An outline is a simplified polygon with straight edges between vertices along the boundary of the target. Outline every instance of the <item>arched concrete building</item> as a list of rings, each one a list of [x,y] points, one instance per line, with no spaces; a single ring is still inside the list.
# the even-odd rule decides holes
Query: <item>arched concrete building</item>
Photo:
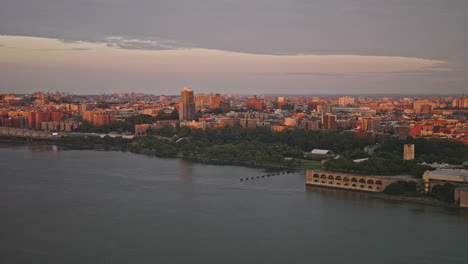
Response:
[[[404,175],[390,176],[382,176],[364,175],[334,172],[319,170],[306,170],[306,185],[310,185],[343,189],[371,192],[382,192],[390,183],[401,181],[422,181],[409,176]]]

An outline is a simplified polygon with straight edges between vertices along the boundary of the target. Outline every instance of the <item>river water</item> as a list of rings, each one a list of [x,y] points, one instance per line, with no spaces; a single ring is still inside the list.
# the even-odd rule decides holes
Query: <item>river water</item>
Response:
[[[305,189],[303,172],[263,178],[260,176],[272,173],[264,169],[225,165],[211,165],[179,159],[168,159],[122,152],[90,151],[61,151],[53,146],[0,145],[0,263],[286,263],[468,263],[468,211],[426,205],[397,202],[368,198],[364,194],[326,189]],[[254,181],[239,181],[244,177],[255,177]]]

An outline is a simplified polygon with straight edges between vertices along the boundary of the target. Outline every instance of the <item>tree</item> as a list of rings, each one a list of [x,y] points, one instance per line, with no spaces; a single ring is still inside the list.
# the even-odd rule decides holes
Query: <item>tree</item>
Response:
[[[432,188],[432,193],[431,193],[433,197],[440,201],[450,203],[454,203],[454,196],[455,186],[449,183],[445,183],[444,185],[437,185],[433,187]]]

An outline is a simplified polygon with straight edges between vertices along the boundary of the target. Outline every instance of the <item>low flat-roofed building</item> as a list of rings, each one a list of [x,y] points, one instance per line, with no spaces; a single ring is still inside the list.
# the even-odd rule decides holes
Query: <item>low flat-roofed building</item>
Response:
[[[432,171],[428,171],[424,172],[423,177],[425,189],[425,192],[430,192],[433,186],[438,185],[442,185],[446,183],[457,184],[468,184],[468,170],[436,170]]]

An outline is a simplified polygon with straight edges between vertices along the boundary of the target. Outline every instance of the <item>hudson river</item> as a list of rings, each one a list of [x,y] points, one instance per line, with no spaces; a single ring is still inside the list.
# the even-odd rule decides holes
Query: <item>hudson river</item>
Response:
[[[468,263],[468,211],[417,204],[394,202],[368,198],[364,194],[324,189],[305,190],[303,172],[270,177],[260,177],[272,173],[260,168],[203,164],[180,159],[166,159],[121,152],[89,151],[59,151],[51,146],[33,146],[0,144],[0,263],[10,264],[19,263],[123,263],[283,263],[409,263]],[[239,181],[244,177],[255,177],[254,181]]]

